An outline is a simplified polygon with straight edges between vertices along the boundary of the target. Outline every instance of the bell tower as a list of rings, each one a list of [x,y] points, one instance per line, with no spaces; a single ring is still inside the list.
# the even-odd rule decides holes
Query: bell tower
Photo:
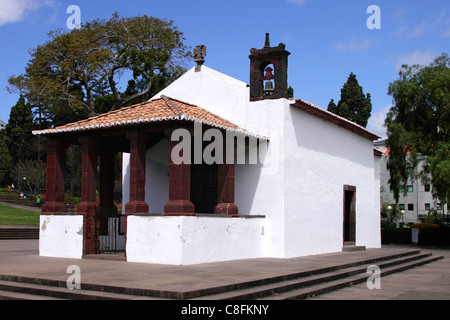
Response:
[[[265,99],[271,99],[288,98],[287,73],[289,52],[285,50],[285,44],[281,43],[276,47],[270,47],[269,33],[266,33],[265,44],[263,49],[258,49],[252,48],[250,51],[250,101],[257,101]]]

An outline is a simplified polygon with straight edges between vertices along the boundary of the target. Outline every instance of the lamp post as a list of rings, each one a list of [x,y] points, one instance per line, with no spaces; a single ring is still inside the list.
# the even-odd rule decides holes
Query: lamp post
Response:
[[[22,190],[24,190],[26,186],[26,181],[27,179],[25,175],[23,178],[23,183]]]
[[[405,224],[404,219],[405,210],[401,210],[402,218],[402,226],[403,228]]]
[[[387,208],[388,210],[389,227],[391,227],[392,213],[392,206],[389,205]]]

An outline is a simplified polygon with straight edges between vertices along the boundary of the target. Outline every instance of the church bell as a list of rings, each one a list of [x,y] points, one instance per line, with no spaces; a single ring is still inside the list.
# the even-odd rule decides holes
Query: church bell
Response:
[[[267,82],[266,80],[264,91],[266,93],[270,93],[274,91],[274,89],[272,81],[268,80]]]

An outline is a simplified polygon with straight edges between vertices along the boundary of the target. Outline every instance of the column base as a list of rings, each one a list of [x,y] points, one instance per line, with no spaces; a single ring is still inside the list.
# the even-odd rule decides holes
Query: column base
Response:
[[[128,215],[132,215],[138,213],[147,213],[149,212],[149,208],[148,204],[144,201],[129,201],[125,206],[125,214]]]
[[[195,216],[195,208],[191,201],[187,200],[169,200],[164,207],[164,215],[167,216]]]
[[[233,203],[218,203],[214,208],[214,213],[219,214],[230,215],[236,217],[238,217],[239,216],[238,211],[238,207]]]
[[[95,216],[98,205],[94,202],[82,201],[78,206],[77,215],[83,215],[83,255],[95,254],[98,247],[98,240],[96,236],[96,223]]]

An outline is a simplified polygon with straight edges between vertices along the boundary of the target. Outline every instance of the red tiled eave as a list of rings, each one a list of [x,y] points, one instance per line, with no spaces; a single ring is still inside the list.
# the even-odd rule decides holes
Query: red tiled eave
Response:
[[[33,135],[47,135],[95,130],[99,130],[116,127],[123,127],[141,124],[157,122],[178,121],[182,120],[195,122],[199,122],[206,125],[243,134],[249,136],[265,139],[268,138],[251,133],[227,120],[220,117],[198,106],[183,102],[166,96],[160,98],[134,105],[76,122],[49,129],[33,131]]]
[[[363,127],[349,120],[335,114],[319,107],[313,104],[308,102],[301,99],[290,99],[295,103],[291,105],[304,111],[308,113],[316,116],[350,130],[360,135],[373,141],[381,138],[381,137],[369,131]]]

